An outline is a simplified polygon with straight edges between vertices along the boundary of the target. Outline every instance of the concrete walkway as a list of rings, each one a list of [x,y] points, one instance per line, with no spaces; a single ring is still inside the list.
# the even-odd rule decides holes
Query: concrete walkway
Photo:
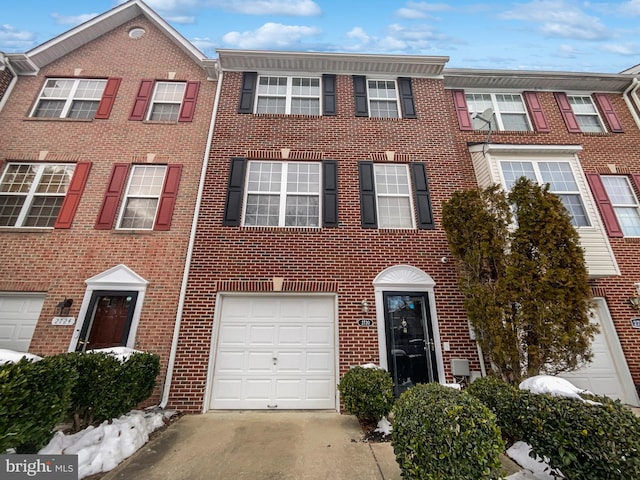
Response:
[[[401,480],[401,475],[390,443],[365,443],[361,441],[362,432],[355,417],[331,412],[272,412],[247,412],[225,411],[182,417],[122,464],[104,476],[102,480],[228,480],[292,480],[296,479],[313,480],[351,480],[362,479]]]

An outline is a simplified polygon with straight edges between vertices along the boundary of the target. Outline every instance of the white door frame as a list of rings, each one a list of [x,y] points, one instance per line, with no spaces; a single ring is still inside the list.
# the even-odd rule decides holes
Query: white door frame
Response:
[[[446,384],[436,306],[434,290],[435,282],[428,274],[417,268],[409,265],[397,265],[388,268],[377,275],[373,282],[375,295],[376,313],[380,366],[388,371],[386,329],[384,314],[384,305],[383,294],[388,291],[397,292],[418,292],[427,294],[429,304],[429,313],[433,331],[436,354],[439,383]]]
[[[126,347],[135,348],[135,339],[148,282],[125,265],[121,264],[109,269],[95,276],[85,280],[87,286],[79,313],[75,328],[69,344],[68,351],[72,352],[76,350],[77,345],[83,326],[86,321],[91,321],[87,317],[87,312],[93,293],[100,290],[113,291],[136,291],[138,294],[134,311],[131,325],[126,343]]]
[[[218,292],[216,296],[216,304],[213,319],[213,323],[208,366],[206,380],[205,392],[202,409],[202,413],[207,413],[210,409],[210,403],[213,396],[213,373],[215,368],[216,350],[221,323],[222,304],[225,297],[291,297],[295,296],[302,297],[330,297],[334,299],[334,379],[337,384],[339,378],[339,340],[338,327],[339,323],[338,314],[338,299],[337,294],[333,293],[298,292],[294,293],[272,292]],[[335,390],[335,407],[338,411],[340,403],[337,388]]]

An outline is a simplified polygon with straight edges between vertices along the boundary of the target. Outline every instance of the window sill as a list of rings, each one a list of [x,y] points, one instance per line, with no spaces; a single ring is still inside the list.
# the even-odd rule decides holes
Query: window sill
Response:
[[[297,114],[282,114],[260,113],[253,113],[252,116],[258,118],[274,118],[281,119],[285,118],[298,119],[318,119],[324,116],[320,114],[313,115]]]
[[[43,122],[43,121],[66,122],[71,122],[90,123],[94,121],[94,119],[82,119],[70,118],[48,117],[26,117],[22,119],[25,121]]]
[[[248,226],[244,225],[246,226],[241,226],[241,230],[255,232],[257,231],[262,232],[299,233],[317,233],[323,230],[323,227],[293,227],[285,226],[281,227],[269,226]]]
[[[156,232],[152,229],[112,229],[111,232],[115,234],[124,235],[150,235]]]
[[[0,227],[0,232],[5,233],[47,233],[52,231],[55,229],[52,227],[9,227],[3,226],[5,227]]]
[[[176,125],[180,123],[181,122],[175,121],[159,121],[147,120],[143,120],[142,122],[143,124],[158,125]]]

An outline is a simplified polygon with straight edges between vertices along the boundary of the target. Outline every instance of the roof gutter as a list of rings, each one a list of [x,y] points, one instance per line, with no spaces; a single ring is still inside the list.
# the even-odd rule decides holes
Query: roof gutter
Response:
[[[181,322],[183,313],[191,262],[193,254],[198,218],[204,190],[205,181],[209,160],[216,117],[221,91],[223,76],[223,72],[219,71],[218,81],[209,130],[203,161],[198,191],[187,253],[180,294],[171,348],[167,368],[160,407],[164,409],[169,401],[170,390],[177,351]]]
[[[640,128],[640,118],[637,112],[640,108],[640,99],[637,92],[640,87],[640,83],[637,77],[634,77],[629,87],[625,90],[623,94],[623,98],[629,109],[632,115],[637,126]],[[629,94],[631,97],[631,99],[629,98]],[[631,100],[633,98],[633,104]]]

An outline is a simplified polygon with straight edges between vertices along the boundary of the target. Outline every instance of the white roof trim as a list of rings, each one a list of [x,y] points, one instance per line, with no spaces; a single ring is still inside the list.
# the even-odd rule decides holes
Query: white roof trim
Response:
[[[488,153],[496,155],[505,154],[564,154],[569,154],[574,155],[582,150],[582,145],[523,145],[503,144],[481,143],[468,146],[469,152],[474,153],[478,152],[483,153]]]

